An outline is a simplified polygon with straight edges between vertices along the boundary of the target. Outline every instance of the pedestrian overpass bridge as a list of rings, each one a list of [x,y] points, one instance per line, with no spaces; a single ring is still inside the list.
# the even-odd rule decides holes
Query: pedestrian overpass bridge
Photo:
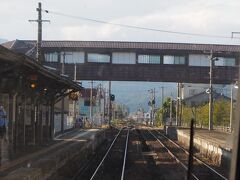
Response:
[[[210,61],[209,56],[211,51],[214,57],[217,57],[218,61],[214,61],[213,74],[213,83],[218,84],[228,84],[232,83],[238,79],[238,70],[240,46],[234,45],[202,44],[172,43],[150,42],[132,42],[110,41],[43,41],[42,46],[44,65],[50,66],[62,71],[73,78],[76,66],[76,75],[78,80],[98,80],[121,81],[141,81],[164,82],[206,83],[209,83],[209,71]],[[36,41],[26,40],[17,40],[4,44],[17,52],[23,52],[28,55],[34,57],[36,52],[35,47]]]

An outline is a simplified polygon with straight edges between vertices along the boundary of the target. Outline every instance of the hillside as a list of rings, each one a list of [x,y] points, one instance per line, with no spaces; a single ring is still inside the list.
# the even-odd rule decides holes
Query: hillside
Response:
[[[164,96],[166,97],[171,95],[172,92],[174,98],[176,95],[177,88],[176,87],[176,83],[172,83],[148,82],[125,82],[115,81],[113,82],[112,83],[112,94],[116,94],[115,95],[116,102],[121,103],[126,105],[130,108],[130,112],[135,112],[138,108],[142,107],[146,111],[150,110],[149,109],[148,102],[150,98],[150,92],[147,91],[154,88],[155,88],[156,94],[156,107],[157,105],[158,107],[161,102],[161,89],[160,87],[164,86]],[[107,87],[108,89],[108,82],[94,82],[94,86],[97,86],[97,84],[102,83],[106,89]],[[84,87],[89,87],[90,84],[88,80],[82,83]]]

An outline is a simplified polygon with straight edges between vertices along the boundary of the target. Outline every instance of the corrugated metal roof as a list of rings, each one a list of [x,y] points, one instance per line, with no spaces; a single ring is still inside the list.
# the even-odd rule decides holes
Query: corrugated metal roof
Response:
[[[235,52],[239,52],[240,50],[240,46],[236,45],[229,45],[207,44],[198,44],[176,43],[172,43],[150,42],[132,42],[102,41],[44,41],[42,45],[43,47],[60,48],[108,48],[119,49],[117,48],[126,49],[145,49],[166,50],[183,50],[204,51],[209,51],[211,50],[216,51]]]
[[[240,45],[234,45],[212,44],[198,44],[182,43],[178,43],[156,42],[138,42],[116,41],[43,41],[42,46],[44,48],[96,48],[123,49],[141,49],[162,50],[179,50],[200,51],[208,51],[212,50],[216,52],[216,51],[227,52],[240,52]],[[31,46],[35,46],[36,42],[37,41],[29,40],[18,40],[16,41],[21,41]],[[17,46],[13,48],[17,49]]]

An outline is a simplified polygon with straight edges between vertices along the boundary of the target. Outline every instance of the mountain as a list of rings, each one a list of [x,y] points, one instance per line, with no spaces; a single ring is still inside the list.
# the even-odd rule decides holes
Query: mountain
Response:
[[[126,105],[130,108],[130,112],[134,112],[138,110],[140,108],[144,108],[145,111],[148,111],[149,109],[148,103],[151,97],[151,93],[149,91],[150,89],[154,89],[155,87],[155,95],[156,107],[159,107],[162,101],[162,95],[161,88],[163,85],[164,89],[164,96],[165,98],[171,96],[171,92],[173,97],[176,97],[176,93],[177,89],[176,83],[167,83],[147,82],[113,82],[112,85],[112,92],[116,97],[116,101],[122,103]]]
[[[131,112],[135,112],[140,108],[144,108],[145,112],[150,110],[149,109],[148,102],[149,102],[151,95],[150,97],[150,93],[148,90],[155,88],[156,106],[158,108],[162,101],[161,93],[162,95],[161,88],[163,85],[164,89],[164,97],[170,97],[172,92],[172,98],[176,98],[177,91],[177,87],[176,83],[172,83],[152,82],[137,82],[113,81],[112,84],[112,93],[113,95],[114,93],[116,102],[124,104],[129,107],[130,111]],[[108,82],[104,81],[95,81],[94,83],[94,87],[101,83],[103,84],[104,88],[108,89]],[[90,85],[89,81],[84,81],[83,83],[83,87],[90,87]]]

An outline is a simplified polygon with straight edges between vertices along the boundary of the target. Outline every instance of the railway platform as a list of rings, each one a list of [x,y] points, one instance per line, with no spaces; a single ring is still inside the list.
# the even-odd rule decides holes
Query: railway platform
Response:
[[[195,128],[194,134],[195,138],[204,139],[217,146],[225,149],[230,151],[231,149],[232,151],[232,134],[230,133],[218,131],[214,130],[210,131],[206,129]],[[189,134],[189,129],[186,129],[182,128],[178,130],[181,131],[186,134]]]
[[[206,129],[195,128],[194,133],[194,148],[195,146],[197,152],[200,155],[212,160],[212,161],[215,165],[229,167],[230,161],[231,161],[232,145],[232,134],[224,132],[222,132],[214,130],[210,131]],[[191,129],[187,128],[166,127],[166,134],[173,139],[177,140],[180,143],[188,147],[190,134],[190,130]]]
[[[47,145],[33,149],[30,148],[24,152],[20,153],[18,151],[19,156],[11,156],[14,158],[5,158],[5,162],[1,164],[0,169],[0,179],[10,180],[17,179],[41,179],[46,179],[52,175],[56,171],[64,165],[70,160],[80,153],[86,152],[86,151],[90,152],[94,151],[98,144],[102,142],[104,138],[104,130],[96,129],[85,129],[83,130],[75,130],[56,137]]]

